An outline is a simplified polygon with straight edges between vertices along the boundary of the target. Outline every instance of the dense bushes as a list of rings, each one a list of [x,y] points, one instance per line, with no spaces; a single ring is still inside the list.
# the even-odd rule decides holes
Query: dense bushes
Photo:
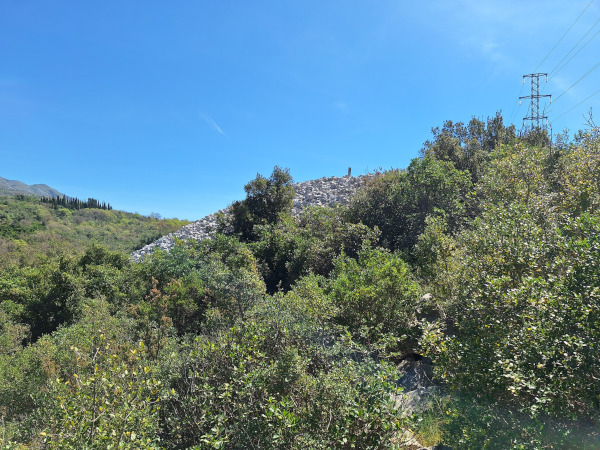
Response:
[[[344,348],[328,348],[316,341],[311,325],[295,315],[294,322],[288,322],[285,307],[269,305],[256,310],[246,326],[233,328],[213,339],[199,337],[190,346],[184,361],[171,369],[172,394],[164,404],[164,439],[182,449],[195,445],[234,448],[246,447],[267,448],[377,448],[390,442],[402,421],[390,402],[389,392],[393,392],[393,369],[368,360],[354,362],[344,354]]]
[[[0,197],[0,268],[5,268],[12,264],[23,265],[35,265],[45,258],[63,255],[81,255],[92,241],[109,249],[130,252],[142,247],[164,235],[177,230],[189,222],[176,219],[160,220],[120,211],[90,208],[74,210],[59,206],[55,209],[49,203],[41,203],[38,198],[19,196],[17,197]]]
[[[491,156],[488,168],[477,187],[481,215],[471,222],[469,227],[451,238],[450,252],[445,255],[445,269],[431,275],[433,291],[446,315],[446,321],[429,325],[421,346],[436,360],[438,373],[462,398],[466,396],[479,398],[477,408],[459,407],[454,414],[455,419],[450,428],[458,423],[471,434],[465,445],[483,445],[502,446],[508,443],[540,447],[560,442],[568,446],[571,427],[578,430],[583,447],[592,448],[591,442],[598,437],[600,414],[600,385],[597,367],[600,339],[600,318],[598,307],[599,218],[593,205],[598,192],[597,187],[592,188],[593,170],[589,169],[596,159],[597,145],[591,136],[579,143],[554,154],[547,148],[534,147],[521,143],[497,148]],[[524,423],[520,434],[515,423],[502,425],[501,416],[508,413]],[[475,420],[470,413],[489,418],[485,423]],[[572,419],[587,421],[585,427]]]
[[[333,302],[337,307],[336,321],[349,329],[357,341],[376,349],[400,351],[400,354],[413,352],[419,332],[417,317],[420,289],[418,285],[412,278],[408,267],[401,258],[396,255],[378,250],[362,250],[356,259],[342,257],[337,260],[331,279],[329,290]]]
[[[256,240],[255,226],[278,223],[283,216],[290,215],[294,196],[293,181],[288,169],[282,169],[276,166],[268,179],[258,174],[256,178],[244,186],[247,196],[245,200],[235,202],[231,205],[229,217],[223,218],[219,228],[223,232],[237,236],[244,242]]]
[[[249,245],[259,262],[259,269],[265,281],[268,291],[272,293],[281,290],[287,291],[300,277],[309,273],[327,276],[333,268],[335,259],[342,253],[351,257],[356,257],[363,246],[371,246],[375,244],[379,236],[378,232],[362,224],[354,224],[342,220],[343,209],[321,208],[308,208],[297,221],[289,217],[276,224],[257,227],[259,240]]]
[[[396,170],[382,173],[369,182],[366,188],[356,196],[347,213],[348,221],[365,224],[370,227],[377,227],[381,233],[380,239],[383,246],[392,250],[400,250],[410,257],[419,235],[424,231],[426,218],[437,210],[445,212],[451,231],[458,230],[469,217],[470,208],[469,197],[472,187],[469,173],[457,170],[452,163],[427,156],[422,159],[414,159],[405,171]]]
[[[600,147],[596,129],[550,151],[542,133],[519,138],[496,117],[486,123],[446,124],[406,170],[377,174],[347,208],[312,208],[296,218],[290,216],[291,176],[277,167],[270,180],[260,176],[247,186],[248,199],[237,203],[233,222],[221,222],[221,233],[199,243],[180,242],[169,252],[158,251],[135,264],[128,256],[93,244],[79,253],[8,262],[0,275],[0,436],[5,447],[108,448],[390,448],[407,446],[408,428],[429,445],[442,442],[457,448],[597,448],[600,437],[600,268],[600,185],[598,178]],[[395,365],[407,357],[420,360],[419,354],[432,357],[438,394],[428,411],[406,418],[393,400],[401,374]]]

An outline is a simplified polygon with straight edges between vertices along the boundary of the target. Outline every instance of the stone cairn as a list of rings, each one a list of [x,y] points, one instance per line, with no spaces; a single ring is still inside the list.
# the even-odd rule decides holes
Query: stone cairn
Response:
[[[342,177],[327,177],[294,184],[295,196],[293,203],[292,216],[297,217],[306,206],[332,206],[336,204],[347,204],[352,196],[370,175],[364,175],[353,177],[349,175]],[[184,240],[192,239],[199,240],[208,238],[211,230],[214,230],[217,224],[217,217],[218,213],[228,214],[228,207],[185,226],[179,230],[162,237],[156,241],[131,254],[134,260],[138,261],[158,248],[168,250],[174,246],[175,239]]]

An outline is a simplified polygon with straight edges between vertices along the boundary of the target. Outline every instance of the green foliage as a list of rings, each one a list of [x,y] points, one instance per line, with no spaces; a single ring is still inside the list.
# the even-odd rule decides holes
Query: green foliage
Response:
[[[411,275],[408,267],[400,257],[394,254],[379,250],[365,250],[359,252],[358,259],[340,257],[336,262],[329,288],[331,298],[338,309],[336,317],[337,322],[349,328],[355,339],[367,345],[387,351],[408,352],[413,349],[419,334],[418,324],[416,317],[420,288]]]
[[[490,153],[498,146],[502,144],[510,144],[516,140],[516,133],[514,125],[506,127],[503,122],[502,114],[498,113],[493,117],[487,119],[486,123],[473,117],[466,126],[461,122],[446,121],[441,129],[437,127],[432,129],[433,140],[426,142],[421,152],[423,156],[431,156],[439,160],[452,162],[457,170],[467,171],[471,174],[472,180],[476,183],[486,169]]]
[[[276,168],[270,180],[259,176],[247,185],[248,198],[234,206],[233,222],[220,224],[230,235],[217,234],[201,242],[179,242],[169,252],[157,251],[138,264],[119,251],[138,239],[106,237],[112,246],[90,245],[99,235],[142,230],[136,216],[108,210],[54,208],[25,197],[0,200],[0,438],[3,448],[404,448],[409,429],[423,445],[447,444],[455,448],[597,448],[600,431],[600,229],[599,134],[596,128],[550,150],[543,132],[520,137],[497,116],[486,123],[474,120],[467,125],[447,123],[406,170],[376,174],[348,208],[311,208],[295,219],[288,214],[293,193],[287,171]],[[400,374],[392,363],[415,351],[432,357],[439,393],[429,410],[405,419],[392,400]],[[165,222],[147,219],[160,228]]]
[[[90,198],[86,201],[79,200],[78,198],[68,198],[64,195],[61,197],[43,197],[39,200],[43,203],[51,204],[53,208],[57,209],[61,207],[74,210],[77,210],[85,208],[93,208],[106,210],[110,210],[112,209],[111,205],[105,202],[101,202],[94,198]]]
[[[485,234],[488,240],[478,242],[478,247],[472,246],[467,258],[472,268],[464,275],[470,278],[470,284],[459,291],[457,302],[451,309],[457,331],[456,335],[437,342],[437,355],[440,366],[456,385],[470,389],[483,390],[507,401],[520,404],[534,414],[539,410],[562,414],[597,414],[600,385],[595,381],[600,375],[595,365],[590,363],[598,353],[600,316],[597,292],[600,288],[596,262],[600,256],[599,225],[598,217],[583,217],[572,222],[561,232],[557,231],[552,235],[522,216],[517,221],[524,226],[520,233],[511,236],[510,253],[496,244],[502,242],[497,219],[495,229],[486,228]],[[491,252],[502,257],[490,258]]]
[[[0,355],[9,355],[20,350],[23,343],[29,337],[29,326],[20,323],[16,323],[11,319],[11,315],[2,309],[0,309]],[[0,304],[0,308],[5,305]]]
[[[39,408],[35,419],[38,423],[40,440],[49,448],[79,448],[83,447],[108,448],[159,448],[156,436],[160,398],[161,382],[155,376],[153,368],[145,362],[146,348],[141,344],[136,348],[130,348],[106,338],[103,334],[99,334],[88,351],[82,351],[76,347],[70,348],[75,356],[75,369],[68,379],[57,378],[50,380],[47,390],[39,401],[44,406]]]
[[[80,320],[72,326],[61,328],[51,335],[46,335],[27,347],[17,349],[13,352],[0,355],[0,416],[6,425],[5,431],[26,441],[38,432],[32,416],[36,408],[44,408],[40,402],[47,388],[47,381],[58,378],[69,378],[76,368],[76,362],[71,347],[76,346],[81,350],[89,353],[96,335],[101,332],[110,339],[123,343],[127,342],[130,328],[126,321],[119,320],[110,314],[108,304],[103,300],[95,300],[83,305]]]
[[[578,145],[573,145],[565,149],[560,156],[556,173],[556,181],[559,186],[559,206],[561,210],[575,214],[587,211],[593,212],[597,211],[600,204],[600,140],[597,132],[581,133]]]
[[[245,313],[265,292],[264,284],[258,273],[255,258],[246,245],[231,237],[216,235],[213,239],[192,243],[179,242],[170,252],[156,252],[144,261],[141,269],[143,277],[147,277],[148,282],[157,281],[153,288],[165,292],[166,316],[171,318],[179,334],[199,330],[207,312],[210,308],[213,325],[229,326],[237,320],[245,318]]]
[[[456,282],[454,274],[457,272],[453,256],[456,250],[456,240],[448,233],[447,216],[441,211],[437,210],[431,215],[426,217],[425,222],[425,228],[423,232],[418,238],[414,253],[415,257],[415,268],[423,283],[438,294],[441,298],[449,298],[452,294],[456,286]],[[445,274],[441,278],[439,274]]]
[[[277,224],[258,227],[259,239],[250,245],[259,262],[259,268],[267,287],[268,292],[272,293],[280,290],[287,291],[300,277],[309,273],[327,276],[333,268],[335,258],[343,252],[348,256],[356,257],[361,248],[377,241],[379,233],[362,224],[355,224],[344,221],[342,208],[309,208],[296,220],[290,217],[282,220]]]
[[[437,422],[445,442],[452,443],[452,448],[460,449],[483,448],[514,448],[527,449],[556,448],[592,450],[598,448],[597,433],[593,424],[585,420],[558,419],[547,415],[532,416],[486,398],[466,393],[461,395],[452,395],[444,405]]]
[[[70,261],[64,260],[57,266],[48,265],[38,268],[31,268],[23,269],[13,268],[0,273],[0,302],[13,310],[17,315],[17,320],[28,325],[35,340],[43,334],[55,330],[60,324],[72,321],[77,314],[78,308],[83,295],[83,290],[77,279],[70,271]]]
[[[258,174],[255,179],[246,184],[244,188],[247,196],[245,200],[234,202],[231,206],[231,214],[221,226],[221,231],[237,236],[243,241],[248,242],[256,239],[254,227],[258,225],[276,224],[283,215],[290,214],[294,198],[293,181],[288,169],[282,169],[275,165],[271,175],[268,179]]]
[[[388,447],[401,422],[398,413],[393,408],[388,394],[395,390],[389,382],[396,375],[390,367],[370,361],[354,362],[344,356],[344,349],[321,346],[309,321],[303,320],[299,310],[294,308],[289,317],[285,304],[268,302],[257,309],[245,326],[228,330],[214,339],[198,338],[191,345],[182,364],[171,370],[172,376],[170,384],[174,393],[163,408],[165,425],[163,439],[180,448],[191,446],[225,448],[377,448]]]
[[[553,201],[554,169],[554,159],[549,149],[536,147],[520,143],[509,146],[500,146],[491,156],[490,166],[477,187],[479,196],[484,208],[490,203],[497,205],[508,205],[515,203],[528,205],[534,201],[538,202],[544,202],[545,206],[549,206],[549,202]]]
[[[125,297],[133,295],[133,284],[127,280],[131,263],[127,255],[109,251],[97,246],[92,246],[80,258],[64,257],[57,261],[50,260],[40,266],[20,268],[13,266],[0,273],[0,304],[5,311],[10,311],[14,319],[28,326],[34,341],[42,335],[56,330],[60,325],[73,323],[80,313],[84,300],[103,296],[116,305],[122,304]]]
[[[297,314],[304,320],[313,320],[317,324],[323,326],[334,318],[338,313],[339,309],[332,300],[332,297],[327,295],[326,289],[327,279],[319,275],[311,274],[299,279],[294,285],[291,290],[283,296],[278,297],[285,305],[286,310],[288,314],[293,313]]]
[[[355,197],[348,211],[349,220],[356,223],[360,222],[370,227],[377,227],[381,232],[381,242],[386,248],[403,251],[410,257],[420,234],[425,230],[425,218],[433,213],[436,209],[446,213],[449,230],[453,233],[460,228],[468,217],[469,209],[469,197],[472,187],[469,173],[457,170],[451,162],[443,161],[427,156],[421,159],[414,159],[405,171],[390,171],[377,175],[367,184],[366,188]]]
[[[11,197],[0,197],[0,237],[7,239],[17,239],[18,237],[30,235],[39,230],[43,230],[52,216],[39,202],[32,198],[26,197],[15,198]]]
[[[61,207],[56,208],[33,197],[0,197],[0,269],[12,265],[33,265],[42,263],[47,257],[58,257],[66,255],[81,255],[91,242],[97,243],[107,248],[128,253],[142,247],[164,235],[177,230],[189,222],[176,219],[159,220],[120,211],[97,209],[92,208],[76,210],[72,210]]]
[[[439,375],[462,397],[476,397],[479,403],[472,408],[460,401],[445,432],[455,440],[460,433],[464,448],[520,446],[538,448],[553,444],[571,445],[574,437],[581,438],[582,448],[589,448],[600,423],[600,374],[596,368],[600,325],[598,294],[600,288],[597,269],[600,258],[599,217],[593,205],[599,187],[593,183],[594,143],[588,139],[584,144],[565,149],[553,156],[547,148],[533,147],[521,143],[497,148],[490,158],[490,163],[477,188],[482,214],[455,237],[442,259],[447,266],[433,265],[438,270],[427,273],[446,316],[446,321],[427,325],[420,346],[434,358]],[[420,237],[420,246],[444,241],[443,229],[438,226]],[[586,434],[575,437],[573,429]]]

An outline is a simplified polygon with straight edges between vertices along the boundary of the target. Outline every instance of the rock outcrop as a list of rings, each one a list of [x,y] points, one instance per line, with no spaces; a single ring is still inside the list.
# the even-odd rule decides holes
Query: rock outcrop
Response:
[[[327,177],[294,184],[295,196],[293,203],[292,215],[297,216],[307,206],[332,206],[336,204],[346,204],[363,183],[369,175],[362,175],[357,177],[348,176],[340,177]],[[132,254],[133,260],[140,260],[146,255],[152,253],[157,247],[167,251],[175,245],[175,239],[186,240],[190,239],[201,240],[207,238],[211,230],[217,226],[217,214],[222,213],[227,214],[228,207],[218,212],[207,216],[183,227],[179,230],[163,237],[137,251]]]
[[[433,383],[433,363],[431,359],[417,354],[408,355],[397,368],[404,374],[397,382],[397,385],[403,388],[403,392],[397,395],[392,395],[396,408],[401,411],[403,417],[408,417],[422,412],[430,408],[435,400],[440,394],[440,389]]]

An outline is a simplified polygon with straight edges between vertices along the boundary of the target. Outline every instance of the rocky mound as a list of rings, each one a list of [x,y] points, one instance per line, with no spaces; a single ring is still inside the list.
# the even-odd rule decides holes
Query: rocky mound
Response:
[[[348,176],[342,177],[327,177],[294,184],[295,196],[292,213],[296,217],[306,206],[332,206],[336,204],[346,204],[352,195],[364,182],[367,175],[362,175],[357,177]],[[217,225],[216,219],[219,212],[227,214],[228,208],[226,208],[183,227],[178,231],[165,236],[133,253],[134,260],[140,260],[146,255],[153,252],[157,248],[167,250],[173,247],[176,238],[185,240],[190,239],[201,240],[207,238],[211,229]]]

